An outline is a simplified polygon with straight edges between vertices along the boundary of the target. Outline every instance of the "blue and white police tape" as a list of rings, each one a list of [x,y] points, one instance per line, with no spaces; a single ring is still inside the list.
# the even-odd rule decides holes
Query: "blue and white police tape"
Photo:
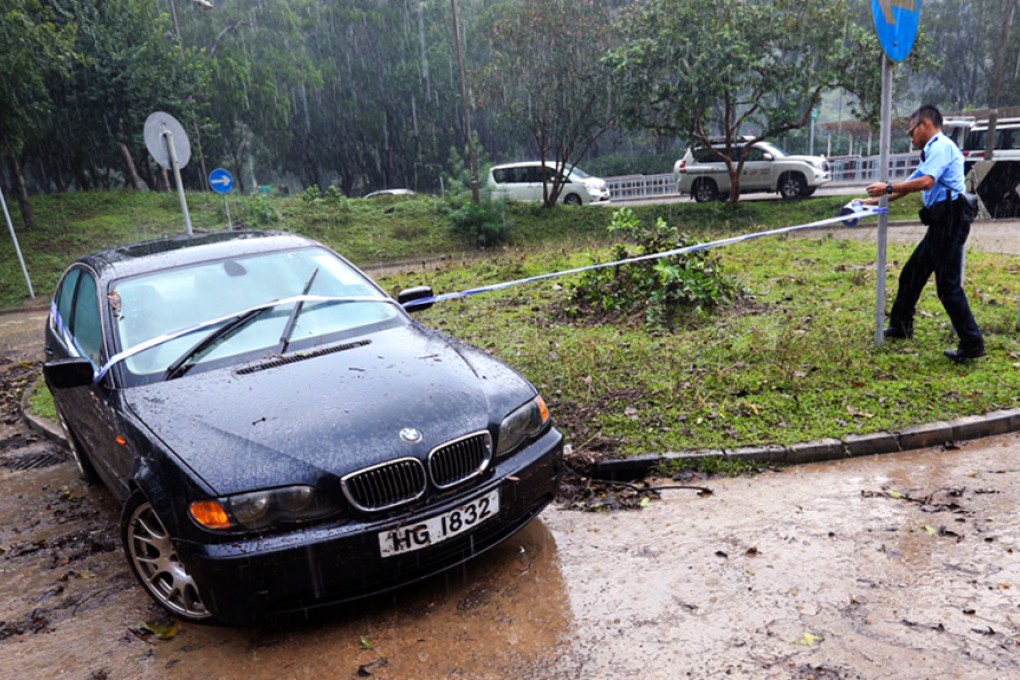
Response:
[[[585,266],[481,287],[453,293],[442,294],[429,298],[421,298],[405,303],[405,307],[425,306],[431,303],[467,298],[476,295],[510,288],[535,282],[607,268],[651,260],[692,253],[773,236],[847,223],[842,211],[840,216],[804,224],[758,232],[636,257],[616,261]],[[862,219],[878,216],[887,212],[887,208],[861,205],[853,213],[860,216],[854,220],[854,226]]]
[[[171,332],[154,337],[115,354],[101,367],[95,373],[94,382],[100,381],[114,365],[144,351],[202,330],[227,323],[274,307],[299,303],[368,303],[400,305],[390,297],[377,296],[326,296],[305,294],[271,301],[220,317],[184,327]],[[54,302],[51,306],[51,313],[55,318],[58,329],[65,328]],[[69,340],[65,335],[65,341]]]
[[[862,219],[874,217],[887,212],[886,208],[867,206],[862,205],[854,209],[853,214],[857,216],[850,225],[842,212],[840,216],[814,222],[749,234],[606,263],[597,264],[535,276],[427,298],[420,298],[404,303],[404,307],[416,307],[438,302],[467,298],[480,294],[590,271],[707,250],[757,239],[843,223],[853,227]],[[94,382],[101,381],[114,365],[151,348],[207,328],[211,328],[269,308],[301,302],[324,303],[353,303],[362,302],[399,304],[390,298],[367,296],[336,297],[305,294],[267,302],[238,312],[185,327],[150,339],[117,353],[95,372]],[[67,337],[63,322],[53,303],[50,308],[57,327]]]
[[[852,215],[857,217],[850,219],[845,219],[843,222],[844,225],[851,228],[858,226],[861,218],[871,215],[863,215],[867,209],[860,199],[855,199],[846,204],[840,211],[840,216],[848,216]]]

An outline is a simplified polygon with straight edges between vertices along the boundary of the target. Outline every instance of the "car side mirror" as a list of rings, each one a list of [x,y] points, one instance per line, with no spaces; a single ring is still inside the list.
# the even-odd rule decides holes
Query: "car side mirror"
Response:
[[[435,300],[433,290],[430,286],[419,286],[411,288],[399,292],[397,300],[404,308],[408,313],[422,311],[433,306]]]
[[[44,378],[48,386],[54,389],[65,389],[90,385],[94,382],[94,371],[93,366],[89,360],[75,357],[57,360],[44,364],[43,369]]]
[[[763,156],[764,160],[769,161],[775,160],[773,154],[766,152]]]

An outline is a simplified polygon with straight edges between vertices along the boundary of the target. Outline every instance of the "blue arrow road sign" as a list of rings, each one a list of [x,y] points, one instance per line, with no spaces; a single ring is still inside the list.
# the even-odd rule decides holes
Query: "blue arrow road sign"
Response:
[[[214,192],[221,194],[228,194],[233,188],[234,184],[234,180],[232,176],[227,170],[220,168],[216,168],[210,174],[209,179],[209,183]]]
[[[909,56],[918,34],[921,0],[871,0],[875,28],[882,47],[889,59],[894,62],[902,62]]]

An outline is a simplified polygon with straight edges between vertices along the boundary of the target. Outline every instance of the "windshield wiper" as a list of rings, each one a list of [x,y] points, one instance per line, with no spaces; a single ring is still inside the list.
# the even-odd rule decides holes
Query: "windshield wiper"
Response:
[[[277,354],[284,354],[290,342],[290,338],[296,324],[296,321],[304,305],[303,299],[296,302],[288,318],[280,339],[280,343]],[[319,270],[318,266],[312,273],[302,290],[301,296],[306,296],[311,288]]]
[[[188,362],[205,351],[210,347],[242,328],[274,305],[267,305],[246,311],[212,332],[184,353],[166,368],[163,380],[169,380],[180,376],[187,372],[191,366]]]

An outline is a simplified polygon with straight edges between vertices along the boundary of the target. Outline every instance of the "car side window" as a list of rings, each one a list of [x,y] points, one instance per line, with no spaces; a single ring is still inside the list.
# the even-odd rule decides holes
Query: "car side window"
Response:
[[[1003,129],[1001,140],[998,148],[1002,150],[1011,150],[1017,147],[1017,130],[1009,129]]]
[[[510,170],[505,168],[493,170],[492,174],[495,182],[500,184],[510,182]]]
[[[99,309],[98,293],[95,279],[87,273],[83,273],[80,278],[77,294],[74,301],[73,318],[71,326],[71,332],[81,352],[97,366],[101,364],[102,330]]]
[[[79,279],[81,273],[80,269],[75,268],[68,273],[61,284],[56,297],[57,309],[58,314],[64,327],[69,329],[73,298]]]
[[[694,151],[695,160],[700,163],[718,162],[719,159],[711,148],[706,147],[700,148]]]
[[[744,149],[744,157],[746,162],[760,161],[764,161],[764,150],[753,147]]]

